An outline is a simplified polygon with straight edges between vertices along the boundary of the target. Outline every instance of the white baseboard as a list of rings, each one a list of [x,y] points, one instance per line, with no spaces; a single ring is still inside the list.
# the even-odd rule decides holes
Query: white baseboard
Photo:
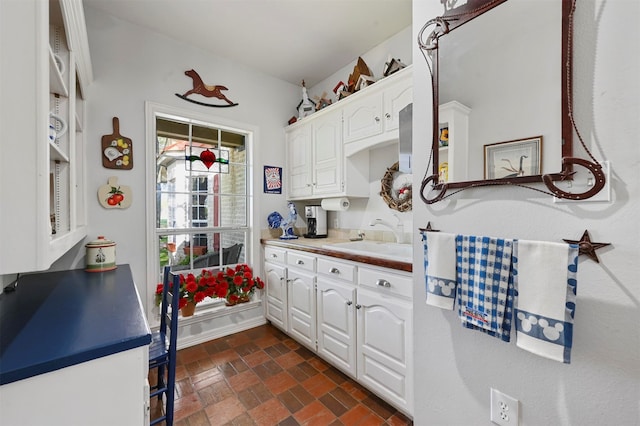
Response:
[[[228,308],[224,306],[207,311],[197,312],[193,316],[185,318],[180,318],[178,340],[178,349],[182,349],[253,328],[262,325],[266,323],[262,301],[258,300]]]

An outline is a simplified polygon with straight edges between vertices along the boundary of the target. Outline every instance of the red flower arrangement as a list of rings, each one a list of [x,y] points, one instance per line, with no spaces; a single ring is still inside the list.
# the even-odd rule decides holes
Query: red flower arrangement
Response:
[[[197,276],[191,273],[185,276],[180,274],[180,294],[179,307],[182,308],[190,302],[196,304],[202,301],[207,297],[216,298],[225,298],[228,304],[234,304],[241,300],[247,300],[255,290],[264,288],[264,283],[262,279],[253,275],[252,268],[245,264],[240,264],[233,268],[227,268],[226,271],[218,271],[204,270]],[[160,304],[162,296],[163,284],[161,283],[157,285],[155,297],[156,305]]]

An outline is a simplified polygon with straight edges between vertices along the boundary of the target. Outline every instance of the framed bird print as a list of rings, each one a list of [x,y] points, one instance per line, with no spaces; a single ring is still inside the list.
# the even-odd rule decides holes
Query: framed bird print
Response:
[[[542,135],[528,138],[484,145],[484,179],[490,179],[509,178],[527,176],[533,176],[541,174]]]

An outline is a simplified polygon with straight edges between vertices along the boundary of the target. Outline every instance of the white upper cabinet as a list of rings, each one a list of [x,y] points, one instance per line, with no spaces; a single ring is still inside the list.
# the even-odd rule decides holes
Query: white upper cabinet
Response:
[[[341,116],[338,111],[321,117],[313,123],[313,193],[317,195],[329,194],[333,194],[341,192],[343,183],[342,152],[342,125]]]
[[[285,172],[288,176],[287,195],[289,200],[302,199],[314,199],[337,196],[368,196],[368,173],[369,161],[367,152],[351,158],[345,158],[342,134],[342,110],[330,110],[317,113],[286,129],[285,134],[287,157],[287,165]]]
[[[313,190],[312,186],[313,176],[312,151],[312,130],[311,126],[300,126],[293,129],[288,130],[286,134],[287,166],[285,172],[288,176],[288,183],[287,187],[288,195],[290,199],[312,196]]]
[[[362,150],[390,142],[399,140],[399,111],[412,102],[413,92],[412,87],[411,68],[408,67],[380,81],[379,81],[346,99],[351,101],[345,104],[343,111],[344,122],[343,131],[343,137],[345,145],[345,155],[350,156]]]
[[[92,77],[82,2],[67,0],[22,0],[18,1],[0,1],[0,39],[12,42],[0,44],[0,92],[4,94],[0,100],[0,139],[2,146],[0,152],[0,191],[5,201],[0,206],[0,233],[5,244],[0,245],[0,274],[44,270],[86,236],[86,213],[84,191],[84,111],[83,90]]]
[[[361,139],[368,138],[382,133],[383,129],[383,97],[381,91],[375,91],[347,105],[344,109],[344,142],[347,143]],[[368,90],[373,91],[373,86]]]

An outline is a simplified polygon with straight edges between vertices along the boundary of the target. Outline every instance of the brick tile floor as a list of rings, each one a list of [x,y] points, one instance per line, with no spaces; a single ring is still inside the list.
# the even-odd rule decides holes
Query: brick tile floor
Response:
[[[381,426],[413,425],[411,420],[271,325],[265,325],[249,330],[178,351],[176,373],[175,426],[181,426]],[[156,399],[151,399],[151,417],[157,416],[161,408]],[[149,381],[153,384],[155,379],[150,376]]]

